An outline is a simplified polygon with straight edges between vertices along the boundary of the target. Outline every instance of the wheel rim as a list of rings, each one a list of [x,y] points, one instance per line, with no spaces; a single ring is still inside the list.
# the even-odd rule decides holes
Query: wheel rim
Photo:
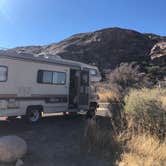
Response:
[[[35,122],[38,121],[38,120],[40,116],[40,114],[38,110],[32,110],[31,112],[30,110],[29,119],[31,122]]]

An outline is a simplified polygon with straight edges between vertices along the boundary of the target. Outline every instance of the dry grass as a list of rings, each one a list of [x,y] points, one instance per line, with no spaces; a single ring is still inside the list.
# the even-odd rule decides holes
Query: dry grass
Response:
[[[126,117],[128,124],[128,129],[133,132],[133,134],[145,133],[149,133],[149,134],[158,136],[161,139],[165,138],[166,134],[166,106],[165,108],[166,89],[159,89],[155,88],[157,89],[149,89],[135,90],[131,90],[128,96],[125,97],[125,103],[124,110],[126,113]]]
[[[129,141],[128,142],[126,146],[126,152],[122,154],[121,159],[121,163],[120,161],[119,166],[165,166],[166,162],[166,140],[161,143],[160,142],[158,139],[150,136],[142,135],[138,135],[140,136],[133,136],[131,140]]]
[[[108,102],[109,100],[113,98],[117,98],[117,95],[113,92],[109,90],[101,89],[100,88],[99,94],[100,102]]]
[[[113,147],[115,144],[115,139],[113,133],[109,130],[99,128],[101,127],[97,124],[96,124],[95,120],[91,119],[88,119],[87,122],[85,129],[84,136],[86,142],[88,146],[90,151],[93,150],[102,150]]]
[[[106,157],[113,161],[117,159],[117,155],[119,155],[118,150],[119,152],[119,148],[118,145],[116,141],[116,137],[114,133],[109,129],[103,128],[98,124],[97,124],[95,120],[91,119],[88,119],[86,123],[83,140],[82,139],[81,149],[87,152],[94,152],[100,155],[101,156]]]
[[[165,166],[166,160],[166,139],[161,142],[157,137],[153,137],[149,135],[139,135],[131,136],[131,133],[126,132],[122,133],[117,136],[115,136],[111,130],[103,128],[100,127],[96,122],[92,120],[88,120],[87,123],[84,135],[84,139],[83,148],[87,148],[86,150],[89,152],[96,152],[101,154],[111,160],[112,163],[116,163],[116,165],[121,166]],[[122,150],[123,148],[123,152],[122,154]]]
[[[165,119],[166,103],[166,88],[160,89],[150,89],[134,90],[130,92],[126,99],[127,104],[125,105],[126,117],[126,121],[128,122],[128,126],[132,125],[132,129],[137,127],[135,124],[139,126],[138,127],[138,132],[131,132],[129,127],[124,129],[118,136],[113,134],[112,130],[108,129],[104,129],[100,126],[92,121],[87,122],[87,126],[85,131],[84,140],[84,147],[88,147],[88,151],[97,151],[101,153],[106,152],[109,157],[117,153],[119,153],[113,157],[118,161],[117,164],[119,166],[166,166],[166,143],[165,132],[166,123]],[[108,90],[100,89],[99,94],[101,102],[107,102],[117,97],[113,92]],[[130,124],[131,118],[127,119],[127,114],[135,117],[134,122]],[[120,109],[119,108],[115,108],[115,112]],[[143,128],[139,127],[141,125],[145,126]],[[120,161],[118,158],[120,155]],[[121,152],[123,148],[123,153]]]
[[[99,94],[100,102],[107,102],[110,97],[111,97],[111,93],[109,92],[100,92]]]
[[[165,108],[166,108],[166,94],[165,96],[161,96],[160,99],[160,100]]]

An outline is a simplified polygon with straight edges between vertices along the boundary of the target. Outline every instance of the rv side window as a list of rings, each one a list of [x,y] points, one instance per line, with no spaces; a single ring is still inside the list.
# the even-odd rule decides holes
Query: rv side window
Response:
[[[66,80],[66,74],[63,72],[53,72],[53,84],[65,84]]]
[[[8,68],[5,66],[0,66],[0,82],[4,82],[7,81]]]
[[[66,73],[62,72],[53,71],[49,71],[39,70],[38,73],[37,81],[38,83],[49,84],[58,84],[62,85],[66,83]]]
[[[51,84],[52,82],[53,72],[47,71],[43,71],[43,74],[42,83],[46,83]]]

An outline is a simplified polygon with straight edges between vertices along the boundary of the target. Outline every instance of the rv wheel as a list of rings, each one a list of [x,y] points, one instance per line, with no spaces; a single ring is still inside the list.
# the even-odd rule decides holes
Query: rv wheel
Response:
[[[29,110],[28,109],[26,117],[29,122],[34,123],[38,121],[39,121],[39,120],[41,117],[41,111],[35,108],[33,110],[33,108]]]

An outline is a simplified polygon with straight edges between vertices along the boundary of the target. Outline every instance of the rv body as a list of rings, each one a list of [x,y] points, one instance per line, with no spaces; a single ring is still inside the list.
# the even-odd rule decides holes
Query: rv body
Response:
[[[91,101],[91,92],[90,88],[93,81],[100,80],[100,74],[97,68],[92,66],[87,65],[83,63],[68,60],[52,58],[38,57],[34,57],[30,55],[23,56],[21,55],[9,55],[1,54],[0,57],[0,116],[10,117],[23,116],[34,116],[32,111],[36,111],[37,115],[36,119],[32,117],[32,121],[38,120],[38,116],[46,113],[71,112],[88,111],[91,103],[96,101]]]

